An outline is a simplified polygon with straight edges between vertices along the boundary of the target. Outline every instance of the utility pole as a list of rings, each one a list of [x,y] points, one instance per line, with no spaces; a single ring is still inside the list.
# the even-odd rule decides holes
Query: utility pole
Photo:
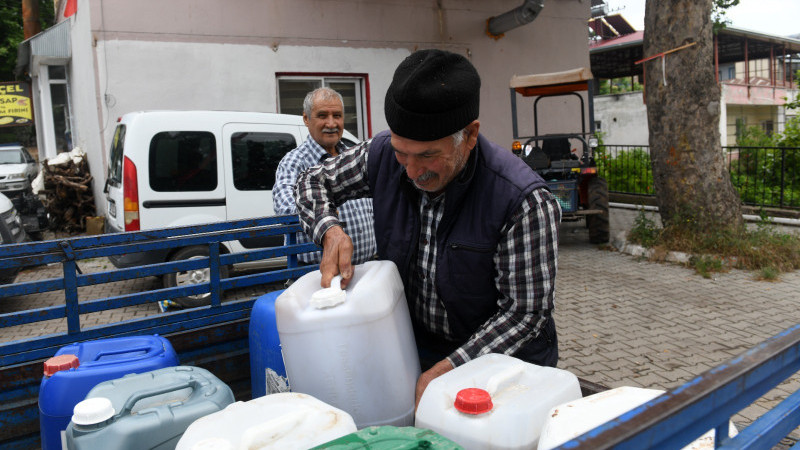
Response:
[[[39,11],[39,0],[22,0],[22,7],[23,25],[24,39],[28,39],[33,36],[39,33],[41,30]]]

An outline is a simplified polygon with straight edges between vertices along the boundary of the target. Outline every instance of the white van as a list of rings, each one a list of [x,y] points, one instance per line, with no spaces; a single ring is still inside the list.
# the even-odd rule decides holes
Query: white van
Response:
[[[309,134],[301,116],[267,113],[223,111],[144,111],[125,114],[119,119],[111,145],[105,192],[107,201],[106,232],[118,232],[155,229],[269,216],[274,214],[272,196],[276,168],[282,157],[305,140]],[[208,256],[207,247],[193,246],[177,249],[153,251],[118,256],[110,259],[118,268]],[[273,237],[268,241],[251,239],[224,243],[224,252],[232,253],[283,244],[283,237]],[[209,281],[209,275],[207,270],[167,274],[162,278],[165,287]],[[186,307],[209,303],[207,294],[199,298],[180,299]],[[357,139],[345,130],[343,140],[348,145],[356,144]]]

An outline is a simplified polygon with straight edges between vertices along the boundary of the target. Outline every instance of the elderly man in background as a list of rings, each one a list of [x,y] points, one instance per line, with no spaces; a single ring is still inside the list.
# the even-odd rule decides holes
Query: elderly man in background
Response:
[[[344,128],[344,107],[341,95],[333,89],[322,87],[308,93],[303,102],[303,120],[309,131],[309,136],[300,146],[286,154],[278,164],[273,191],[273,207],[276,215],[297,214],[293,189],[299,174],[308,169],[338,155],[347,147],[340,141]],[[339,216],[343,225],[352,239],[355,250],[351,263],[358,264],[374,258],[376,252],[375,247],[372,200],[367,197],[346,202],[339,207]],[[320,263],[321,252],[298,254],[298,260],[307,264]],[[298,233],[298,243],[312,242],[304,233]]]

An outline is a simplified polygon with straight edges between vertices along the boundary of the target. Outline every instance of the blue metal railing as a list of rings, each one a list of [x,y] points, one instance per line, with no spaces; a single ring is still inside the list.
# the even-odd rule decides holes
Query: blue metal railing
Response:
[[[246,324],[255,298],[222,299],[226,290],[286,280],[316,270],[318,266],[298,267],[295,255],[317,249],[313,244],[294,244],[233,254],[219,254],[220,243],[236,239],[294,234],[299,228],[297,216],[281,216],[197,226],[0,246],[0,268],[58,262],[64,267],[62,277],[4,286],[0,286],[0,299],[10,296],[64,290],[65,304],[0,315],[0,329],[66,317],[68,331],[0,344],[0,382],[4,387],[0,400],[0,443],[15,448],[27,448],[37,443],[36,399],[41,373],[34,368],[64,344],[105,337],[158,333],[169,336],[177,347],[186,349],[181,358],[182,364],[205,362],[239,375],[239,383],[249,383],[241,367],[247,357]],[[727,438],[727,423],[731,417],[800,369],[800,325],[797,325],[675,389],[565,444],[560,448],[681,448],[711,429],[717,429],[717,445],[726,448],[768,448],[800,424],[800,393],[793,394],[733,438]],[[79,287],[206,267],[210,268],[211,282],[185,287],[159,289],[79,302]],[[188,245],[209,245],[210,257],[87,274],[81,274],[77,267],[80,260],[153,249],[178,248]],[[83,326],[81,314],[152,302],[205,292],[211,293],[211,305],[95,326]],[[287,256],[287,267],[277,270],[222,279],[218,269],[224,265],[270,258]]]
[[[298,267],[296,254],[318,249],[314,244],[294,244],[233,254],[221,254],[220,243],[240,239],[287,235],[294,240],[294,232],[300,230],[297,216],[279,216],[203,225],[10,245],[0,247],[0,268],[32,266],[59,262],[63,267],[63,277],[0,286],[0,298],[64,290],[65,304],[9,313],[0,315],[0,328],[66,318],[68,331],[0,344],[0,367],[49,357],[62,345],[77,341],[152,331],[163,334],[246,318],[255,299],[245,298],[221,301],[224,292],[228,290],[276,282],[298,277],[318,267],[314,266]],[[202,268],[210,268],[210,282],[134,293],[79,302],[78,288],[82,287]],[[78,262],[85,259],[152,250],[174,249],[192,245],[208,245],[210,257],[161,263],[124,269],[87,274],[80,274]],[[210,306],[140,318],[105,325],[81,327],[81,315],[210,292]],[[220,279],[220,266],[256,261],[287,256],[285,269]]]

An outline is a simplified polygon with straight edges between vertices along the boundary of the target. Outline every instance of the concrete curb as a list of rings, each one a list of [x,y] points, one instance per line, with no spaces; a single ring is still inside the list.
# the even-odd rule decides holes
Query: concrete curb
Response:
[[[636,210],[645,210],[645,211],[657,213],[659,210],[657,206],[643,205],[636,205],[624,203],[615,203],[613,202],[608,205],[613,208]],[[767,220],[771,223],[795,227],[800,227],[800,219],[787,218],[781,217],[767,217]],[[748,222],[759,222],[763,219],[757,215],[743,214],[743,218]]]
[[[629,243],[625,238],[628,231],[621,231],[611,240],[611,244],[618,252],[639,257],[652,258],[655,252],[653,249],[649,249],[637,244]],[[676,252],[672,251],[667,253],[663,259],[664,261],[679,264],[688,264],[692,256],[692,255],[682,252]]]

